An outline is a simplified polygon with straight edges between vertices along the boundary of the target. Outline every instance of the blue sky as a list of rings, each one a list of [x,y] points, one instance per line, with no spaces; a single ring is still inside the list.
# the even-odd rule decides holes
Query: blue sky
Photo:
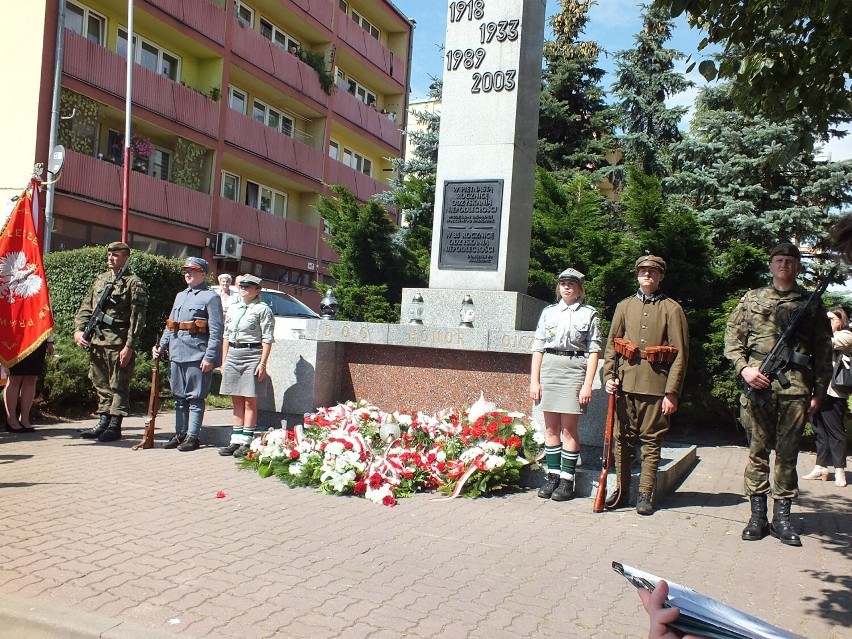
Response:
[[[441,47],[445,37],[448,4],[448,0],[391,0],[410,19],[415,20],[413,60],[411,74],[411,100],[426,97],[431,77],[441,77],[443,66]],[[609,72],[604,79],[604,86],[607,90],[615,79],[612,73],[614,69],[613,53],[632,47],[635,34],[641,26],[639,0],[599,0],[593,4],[589,14],[590,19],[584,37],[597,42],[607,53],[600,60],[600,66]],[[696,50],[701,37],[701,32],[689,28],[685,20],[681,19],[676,24],[673,35],[668,45],[695,59],[701,59]],[[833,140],[827,147],[834,160],[852,158],[852,134],[841,140]],[[689,76],[698,86],[674,98],[672,104],[692,105],[699,88],[704,82],[695,69]],[[559,10],[559,0],[547,0],[547,17],[552,15]],[[680,72],[685,71],[687,63],[681,60],[679,67]],[[544,37],[549,37],[549,25]]]

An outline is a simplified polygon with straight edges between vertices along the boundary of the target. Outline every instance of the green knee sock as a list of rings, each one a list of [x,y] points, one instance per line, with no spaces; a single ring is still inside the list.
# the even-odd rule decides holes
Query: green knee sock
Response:
[[[552,472],[557,473],[560,469],[560,462],[562,454],[562,447],[561,444],[557,446],[545,446],[545,456],[548,472]]]
[[[560,476],[568,478],[573,478],[579,456],[579,451],[569,451],[563,450],[561,454],[561,459]]]

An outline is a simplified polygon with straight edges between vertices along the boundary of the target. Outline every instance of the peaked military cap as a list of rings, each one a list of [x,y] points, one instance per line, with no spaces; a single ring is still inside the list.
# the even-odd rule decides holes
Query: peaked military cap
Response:
[[[582,285],[584,284],[585,275],[577,270],[572,268],[568,268],[559,274],[558,279],[559,281],[568,280],[572,280],[576,281]]]
[[[260,278],[250,274],[246,274],[239,277],[239,285],[250,285],[260,287],[262,282]]]
[[[209,263],[202,258],[196,257],[188,257],[186,258],[182,268],[185,269],[203,271],[206,275],[210,270]]]
[[[659,269],[661,272],[666,273],[666,262],[660,257],[652,255],[645,255],[636,260],[635,267],[637,270],[643,267],[651,267]]]

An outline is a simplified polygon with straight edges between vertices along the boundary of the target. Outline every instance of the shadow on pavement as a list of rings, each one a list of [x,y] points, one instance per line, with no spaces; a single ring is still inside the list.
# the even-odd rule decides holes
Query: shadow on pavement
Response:
[[[0,464],[5,464],[12,463],[16,461],[20,461],[25,459],[29,459],[33,457],[33,455],[0,455]]]

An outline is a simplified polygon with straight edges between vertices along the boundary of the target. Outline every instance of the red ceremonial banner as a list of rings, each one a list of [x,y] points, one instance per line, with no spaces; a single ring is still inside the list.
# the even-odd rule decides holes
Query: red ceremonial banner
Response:
[[[37,187],[35,181],[18,200],[0,235],[0,364],[8,368],[19,362],[41,345],[53,330],[53,317],[50,309],[49,294],[38,236],[33,225],[32,189]]]

